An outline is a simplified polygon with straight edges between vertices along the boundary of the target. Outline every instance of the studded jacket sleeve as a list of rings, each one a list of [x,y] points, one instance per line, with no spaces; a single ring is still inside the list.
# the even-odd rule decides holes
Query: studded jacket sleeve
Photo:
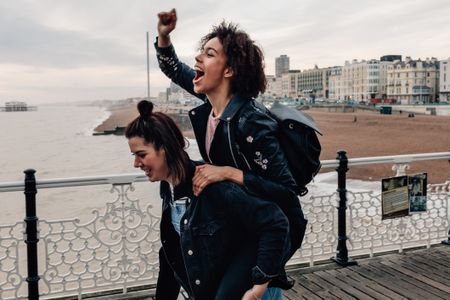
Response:
[[[196,74],[195,70],[190,67],[179,60],[174,48],[173,45],[163,48],[158,47],[158,43],[156,39],[154,46],[156,50],[156,54],[159,66],[162,72],[176,84],[178,85],[194,96],[206,102],[206,95],[202,94],[198,94],[194,92],[193,85],[193,80]]]

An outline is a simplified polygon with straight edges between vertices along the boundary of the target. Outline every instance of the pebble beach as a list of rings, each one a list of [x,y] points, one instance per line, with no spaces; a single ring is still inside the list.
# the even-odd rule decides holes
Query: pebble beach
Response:
[[[412,118],[405,113],[401,114],[383,115],[376,112],[359,111],[353,112],[330,112],[311,109],[306,111],[317,123],[323,134],[319,137],[322,147],[321,160],[335,159],[339,150],[345,150],[349,158],[397,155],[438,152],[445,152],[450,150],[450,116],[437,116],[416,114]],[[432,161],[416,162],[411,165],[408,174],[427,172],[429,183],[440,183],[450,180],[450,162],[442,161]],[[98,132],[121,126],[125,126],[138,115],[135,104],[111,109],[111,115],[94,130]],[[353,167],[348,171],[348,178],[369,181],[378,181],[382,178],[393,176],[392,165],[381,165]],[[185,131],[185,136],[193,138],[192,132],[188,127]],[[334,171],[324,169],[323,172]]]

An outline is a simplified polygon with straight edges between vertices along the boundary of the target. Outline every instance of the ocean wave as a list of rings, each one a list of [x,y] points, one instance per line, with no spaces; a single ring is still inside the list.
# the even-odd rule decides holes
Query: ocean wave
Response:
[[[81,133],[84,136],[92,136],[96,127],[97,127],[100,125],[111,116],[111,113],[107,108],[103,107],[101,109],[100,107],[100,112],[99,117],[92,122],[92,124]]]

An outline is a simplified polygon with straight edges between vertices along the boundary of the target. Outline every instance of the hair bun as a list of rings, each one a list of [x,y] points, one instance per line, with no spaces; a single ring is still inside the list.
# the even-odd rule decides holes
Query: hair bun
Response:
[[[145,100],[143,100],[139,102],[137,106],[140,116],[141,117],[145,119],[149,117],[152,113],[153,109],[154,106],[152,102]]]

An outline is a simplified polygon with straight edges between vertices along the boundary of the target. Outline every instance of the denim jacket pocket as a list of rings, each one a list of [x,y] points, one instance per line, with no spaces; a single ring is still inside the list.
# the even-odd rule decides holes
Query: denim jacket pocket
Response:
[[[197,225],[192,227],[193,236],[195,241],[194,242],[204,255],[210,260],[214,261],[223,256],[226,245],[227,238],[226,237],[226,233],[224,229],[224,224],[216,221],[212,221],[207,223]]]

